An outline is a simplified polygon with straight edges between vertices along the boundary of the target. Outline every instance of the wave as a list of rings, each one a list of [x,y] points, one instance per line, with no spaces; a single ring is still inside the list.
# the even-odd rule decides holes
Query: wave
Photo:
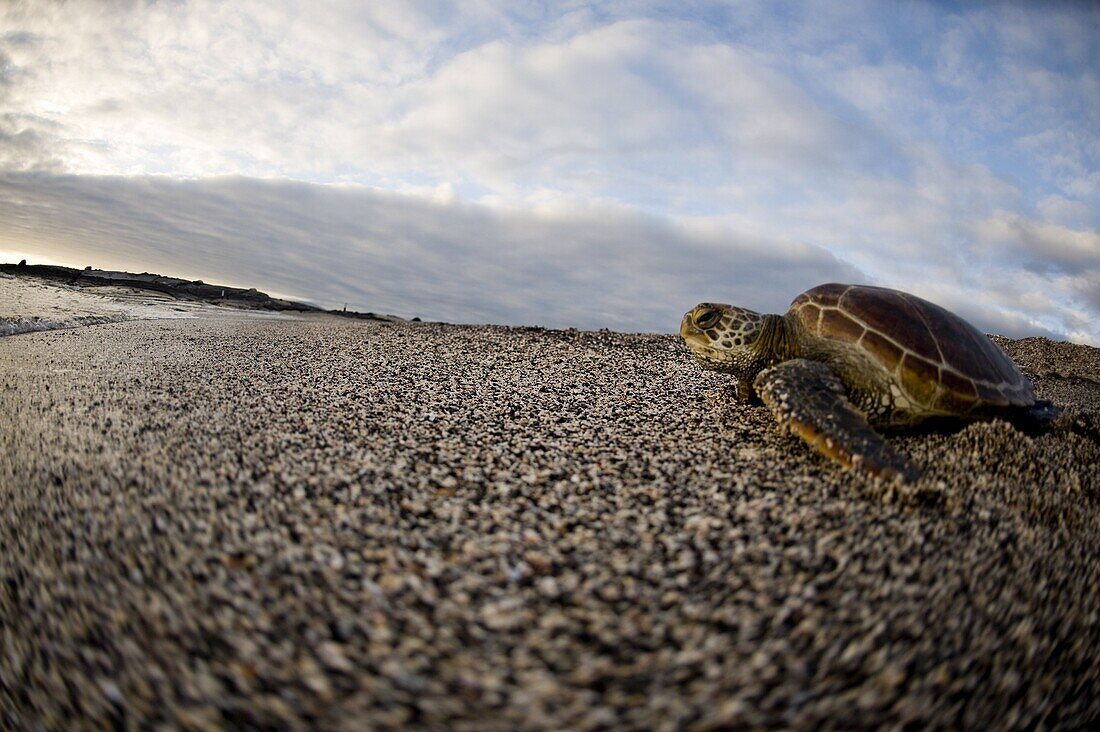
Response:
[[[85,326],[119,322],[134,319],[129,314],[123,313],[100,315],[76,316],[60,318],[51,318],[34,316],[23,318],[0,317],[0,337],[32,332],[60,329],[75,328]]]

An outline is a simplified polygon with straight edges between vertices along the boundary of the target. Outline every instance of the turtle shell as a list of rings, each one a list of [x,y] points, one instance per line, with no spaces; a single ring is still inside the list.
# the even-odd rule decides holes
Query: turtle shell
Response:
[[[935,304],[910,294],[885,288],[855,285],[825,284],[809,290],[794,300],[790,312],[814,335],[834,341],[849,343],[860,349],[892,374],[911,400],[929,410],[947,414],[964,414],[979,408],[1031,407],[1035,400],[1031,384],[1004,352],[976,328],[955,314]]]

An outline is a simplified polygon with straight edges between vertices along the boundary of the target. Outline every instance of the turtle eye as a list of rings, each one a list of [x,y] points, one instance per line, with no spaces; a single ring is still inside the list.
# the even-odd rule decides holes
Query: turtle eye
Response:
[[[717,324],[721,316],[721,312],[714,308],[706,308],[696,313],[693,318],[695,326],[701,330],[706,330],[711,328]]]

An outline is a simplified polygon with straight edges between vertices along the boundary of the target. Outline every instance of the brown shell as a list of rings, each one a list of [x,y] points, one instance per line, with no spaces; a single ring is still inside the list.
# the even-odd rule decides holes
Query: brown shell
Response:
[[[794,300],[790,310],[813,335],[857,346],[895,375],[911,398],[931,409],[961,414],[980,406],[1005,407],[1033,405],[1034,397],[1031,385],[1005,353],[976,328],[946,309],[908,293],[877,287],[836,284],[825,284],[809,290]]]

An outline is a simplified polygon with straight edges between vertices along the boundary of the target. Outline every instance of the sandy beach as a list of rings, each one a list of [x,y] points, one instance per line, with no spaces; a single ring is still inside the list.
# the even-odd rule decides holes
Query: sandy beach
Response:
[[[897,490],[836,469],[778,430],[765,408],[736,404],[722,375],[700,370],[674,336],[350,320],[315,314],[281,319],[223,314],[176,320],[135,320],[0,338],[0,646],[0,727],[61,729],[92,723],[193,728],[711,729],[725,727],[1070,728],[1100,720],[1100,445],[1085,433],[1025,435],[1003,421],[891,438],[927,475],[913,489]],[[1044,396],[1094,419],[1100,410],[1100,350],[1028,338],[1001,342]]]

